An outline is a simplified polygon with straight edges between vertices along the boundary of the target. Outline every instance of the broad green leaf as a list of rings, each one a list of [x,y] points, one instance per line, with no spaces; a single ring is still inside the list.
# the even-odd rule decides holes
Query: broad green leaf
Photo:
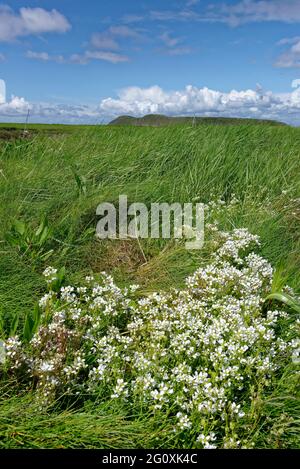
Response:
[[[14,220],[13,224],[13,228],[22,236],[24,235],[26,230],[26,226],[25,223],[19,220]]]

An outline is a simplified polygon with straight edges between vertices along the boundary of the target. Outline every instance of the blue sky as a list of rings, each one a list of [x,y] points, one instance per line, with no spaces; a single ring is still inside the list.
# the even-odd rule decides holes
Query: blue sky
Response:
[[[0,6],[0,121],[23,121],[29,109],[31,122],[104,122],[119,114],[143,115],[152,111],[174,115],[212,115],[275,118],[300,126],[300,86],[297,80],[300,75],[300,0],[208,0],[164,0],[56,1],[14,0]]]

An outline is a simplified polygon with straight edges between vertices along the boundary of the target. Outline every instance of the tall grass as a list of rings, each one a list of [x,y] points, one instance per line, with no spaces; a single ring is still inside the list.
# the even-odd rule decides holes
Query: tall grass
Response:
[[[117,203],[120,194],[127,194],[129,202],[189,202],[197,198],[206,203],[215,195],[229,201],[234,194],[240,201],[239,206],[230,216],[226,215],[220,222],[223,228],[245,227],[261,237],[263,254],[277,270],[273,293],[280,291],[287,282],[298,291],[300,283],[299,191],[300,181],[300,129],[264,125],[212,126],[206,125],[195,127],[183,125],[163,128],[108,127],[84,128],[48,136],[36,134],[32,139],[0,142],[0,311],[4,319],[10,319],[17,313],[20,317],[20,325],[43,289],[42,271],[49,263],[57,267],[66,266],[70,281],[75,281],[92,271],[109,270],[122,285],[133,281],[141,284],[144,290],[163,289],[181,285],[183,281],[206,257],[206,251],[189,252],[172,241],[148,240],[122,242],[114,241],[97,241],[94,236],[97,205],[103,201]],[[3,446],[46,447],[135,447],[138,443],[137,434],[144,434],[143,446],[154,445],[156,422],[145,436],[142,421],[118,417],[113,421],[107,420],[108,408],[102,420],[94,409],[82,410],[78,413],[53,414],[53,424],[49,424],[45,438],[40,430],[46,419],[42,416],[38,417],[24,407],[24,398],[13,397],[1,404],[0,414],[3,422],[0,431]],[[298,407],[286,381],[278,384],[279,388],[266,404],[266,412],[283,433],[280,437],[286,447],[299,445],[294,429],[300,427],[296,415]],[[5,240],[16,220],[26,224],[29,230],[37,230],[42,216],[46,218],[52,233],[44,252],[54,251],[46,261],[23,255]],[[270,442],[264,432],[264,425],[258,422],[254,432],[258,432],[256,440],[258,446],[276,446],[277,436]],[[280,426],[280,417],[287,414],[297,423]],[[18,418],[13,425],[8,409],[14,409]],[[112,432],[114,440],[107,436]]]

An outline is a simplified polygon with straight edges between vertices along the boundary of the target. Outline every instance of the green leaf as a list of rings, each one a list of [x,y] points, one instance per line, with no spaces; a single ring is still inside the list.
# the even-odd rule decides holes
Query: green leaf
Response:
[[[87,190],[86,183],[86,178],[78,173],[76,168],[73,167],[72,170],[79,192],[80,193],[84,195],[86,195]]]
[[[298,313],[300,313],[300,302],[295,299],[289,295],[284,293],[273,293],[269,295],[268,295],[265,300],[265,304],[267,301],[273,302],[271,301],[276,301],[284,304],[294,311]]]
[[[65,267],[63,267],[58,271],[57,276],[57,277],[61,284],[63,282],[65,278],[65,274],[66,270]]]
[[[48,239],[49,235],[49,229],[46,225],[43,230],[41,234],[40,233],[40,237],[38,243],[40,245],[44,244],[47,239]]]
[[[37,303],[33,311],[33,322],[32,333],[35,334],[39,326],[41,317],[41,309]]]
[[[45,261],[50,258],[54,251],[53,249],[50,250],[46,252],[47,253],[41,254],[39,255],[40,259],[43,259],[41,260]]]
[[[34,321],[30,314],[27,314],[24,326],[23,332],[23,336],[25,340],[29,342],[30,341],[32,337],[34,332],[33,333],[34,325]]]
[[[44,216],[41,220],[40,224],[36,232],[35,231],[35,236],[38,237],[39,237],[44,229],[46,224],[46,220]]]
[[[24,235],[26,230],[26,226],[25,223],[19,220],[14,220],[13,224],[13,228],[22,236]]]
[[[10,336],[14,336],[16,333],[19,321],[19,317],[16,313],[12,320],[10,327],[10,331],[9,334]]]

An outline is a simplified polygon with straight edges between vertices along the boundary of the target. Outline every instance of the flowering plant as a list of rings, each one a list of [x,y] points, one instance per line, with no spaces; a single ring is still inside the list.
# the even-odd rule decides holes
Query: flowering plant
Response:
[[[185,288],[141,297],[137,285],[119,289],[110,275],[103,273],[99,282],[88,276],[80,287],[66,286],[53,291],[52,286],[56,284],[57,270],[49,267],[44,273],[50,291],[39,301],[42,312],[39,325],[28,345],[24,346],[18,336],[10,337],[5,343],[6,365],[12,373],[22,373],[35,387],[42,406],[66,395],[119,400],[132,407],[163,414],[174,423],[174,432],[179,435],[188,433],[194,447],[205,448],[246,446],[238,423],[253,413],[257,396],[269,388],[275,375],[292,355],[295,344],[290,338],[288,329],[284,336],[279,334],[281,322],[287,320],[287,312],[275,310],[262,312],[263,299],[270,293],[273,274],[272,266],[255,252],[260,240],[245,229],[236,229],[229,233],[220,231],[211,224],[215,253],[210,264],[199,268],[186,282]]]

